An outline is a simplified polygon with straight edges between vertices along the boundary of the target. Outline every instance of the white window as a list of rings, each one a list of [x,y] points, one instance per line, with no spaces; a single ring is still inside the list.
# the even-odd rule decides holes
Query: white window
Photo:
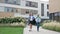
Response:
[[[49,5],[47,3],[47,9],[49,9]]]
[[[38,7],[38,3],[36,2],[26,1],[26,6],[31,7],[39,8]]]
[[[41,16],[44,16],[44,5],[45,4],[41,3]]]
[[[20,5],[20,0],[5,0],[5,3],[9,4]]]

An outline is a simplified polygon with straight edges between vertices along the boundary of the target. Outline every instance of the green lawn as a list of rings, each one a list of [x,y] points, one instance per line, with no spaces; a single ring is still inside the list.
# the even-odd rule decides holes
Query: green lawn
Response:
[[[23,27],[0,27],[0,34],[23,34]]]

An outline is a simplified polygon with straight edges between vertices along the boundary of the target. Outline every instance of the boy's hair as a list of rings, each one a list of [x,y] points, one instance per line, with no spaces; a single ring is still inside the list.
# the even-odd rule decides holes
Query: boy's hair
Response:
[[[36,15],[39,16],[39,15],[40,14]]]

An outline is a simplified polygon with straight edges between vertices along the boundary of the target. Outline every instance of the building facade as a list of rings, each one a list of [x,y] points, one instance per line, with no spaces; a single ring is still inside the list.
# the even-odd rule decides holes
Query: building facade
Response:
[[[49,0],[49,6],[50,18],[54,20],[60,21],[60,3],[59,5],[60,1],[60,0]]]
[[[37,0],[0,0],[0,17],[28,17],[30,13],[33,13],[35,17],[38,13],[42,19],[49,19],[49,2]]]

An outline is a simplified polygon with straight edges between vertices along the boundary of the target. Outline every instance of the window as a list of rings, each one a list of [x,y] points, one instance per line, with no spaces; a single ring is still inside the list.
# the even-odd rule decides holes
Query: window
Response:
[[[8,0],[5,0],[5,3],[8,3]]]
[[[18,13],[18,10],[16,8],[16,13]]]
[[[49,16],[49,12],[47,12],[47,16]]]
[[[47,9],[49,9],[49,5],[47,3]]]
[[[16,4],[16,1],[14,1],[14,4]]]
[[[29,14],[28,10],[27,12],[26,10],[26,14]]]
[[[5,7],[5,11],[7,12],[11,12],[12,10],[13,9],[9,7]]]
[[[0,12],[4,12],[4,7],[2,6],[0,6]]]
[[[27,14],[29,14],[29,10],[27,8],[26,13]]]
[[[59,15],[60,17],[60,13],[59,11]]]
[[[9,10],[10,9],[7,9],[7,13]]]
[[[55,15],[56,16],[60,16],[60,12],[56,12]]]
[[[33,13],[34,15],[38,13],[38,11],[36,10],[25,9],[21,9],[21,14],[25,14],[23,15]]]
[[[29,10],[29,13],[37,14],[39,12],[36,10]]]
[[[17,10],[20,8],[16,8],[8,7],[3,8],[6,10],[3,11],[8,12],[12,12],[17,13],[21,11]]]
[[[32,14],[37,14],[39,12],[36,10],[31,11],[34,13]]]
[[[44,16],[44,4],[42,2],[41,7],[41,16]]]
[[[33,7],[38,8],[38,3],[36,2],[27,1],[26,4],[26,6],[31,7]]]
[[[16,8],[12,8],[13,11],[11,12],[14,12],[18,13],[18,10]]]
[[[12,8],[11,12],[15,11],[13,10]]]
[[[20,0],[5,0],[5,3],[9,4],[20,5]]]

